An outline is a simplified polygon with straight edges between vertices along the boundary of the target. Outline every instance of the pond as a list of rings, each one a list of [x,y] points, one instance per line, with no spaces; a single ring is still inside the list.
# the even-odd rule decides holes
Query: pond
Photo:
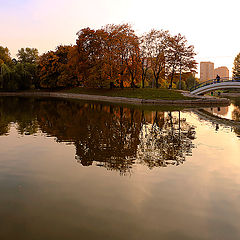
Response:
[[[54,239],[85,239],[137,240],[148,239],[192,239],[196,240],[201,239],[240,239],[240,231],[239,226],[240,214],[240,105],[238,100],[228,107],[197,109],[177,111],[169,108],[155,109],[57,99],[0,97],[0,214],[1,218],[0,239],[27,239],[31,240]]]

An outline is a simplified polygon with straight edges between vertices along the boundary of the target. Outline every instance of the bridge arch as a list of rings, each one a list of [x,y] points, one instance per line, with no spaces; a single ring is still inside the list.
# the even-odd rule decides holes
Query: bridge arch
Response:
[[[213,91],[223,89],[240,89],[240,78],[222,78],[219,80],[214,79],[203,82],[197,85],[190,89],[190,92],[193,94],[198,95]]]

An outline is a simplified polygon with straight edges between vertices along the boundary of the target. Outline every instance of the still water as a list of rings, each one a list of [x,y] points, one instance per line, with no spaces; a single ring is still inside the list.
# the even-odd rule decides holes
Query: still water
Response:
[[[240,109],[238,100],[229,107],[186,110],[182,111],[152,110],[112,105],[52,99],[1,97],[0,103],[0,239],[51,240],[99,239],[124,240],[167,239],[175,240],[240,239]]]

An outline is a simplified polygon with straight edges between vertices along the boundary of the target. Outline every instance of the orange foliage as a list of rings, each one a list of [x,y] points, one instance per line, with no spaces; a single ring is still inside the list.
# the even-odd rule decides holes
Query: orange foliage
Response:
[[[71,68],[71,66],[68,61],[68,56],[70,51],[74,47],[68,46],[63,46],[61,45],[56,48],[56,51],[50,51],[42,55],[39,60],[39,68],[40,86],[44,88],[56,88],[70,86],[76,86],[77,84],[77,78],[74,69]]]
[[[39,67],[40,83],[42,87],[55,88],[81,85],[87,87],[108,87],[113,85],[123,87],[134,87],[142,81],[142,86],[144,87],[144,82],[148,77],[148,81],[154,81],[156,87],[163,85],[169,75],[173,80],[173,75],[181,72],[193,72],[196,68],[196,61],[192,58],[196,55],[193,50],[193,46],[187,46],[187,42],[185,38],[179,35],[172,37],[168,31],[162,31],[153,30],[139,38],[129,24],[123,24],[117,25],[111,24],[96,30],[88,28],[81,29],[77,34],[76,46],[61,46],[57,47],[56,51],[49,51],[41,56],[39,62]]]

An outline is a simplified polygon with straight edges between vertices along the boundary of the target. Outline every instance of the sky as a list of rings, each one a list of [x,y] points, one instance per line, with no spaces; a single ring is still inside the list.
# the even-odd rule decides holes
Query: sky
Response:
[[[0,0],[0,45],[9,48],[12,57],[15,57],[18,50],[23,47],[35,47],[42,53],[53,50],[60,44],[75,44],[76,38],[76,33],[81,29],[87,27],[97,29],[107,24],[113,24],[130,23],[138,36],[153,29],[158,29],[169,30],[172,35],[179,33],[186,36],[189,44],[194,45],[197,54],[196,58],[197,62],[204,61],[213,61],[216,67],[227,66],[231,74],[234,59],[240,51],[240,22],[239,18],[240,0],[149,0],[145,1],[141,0],[35,0]]]

